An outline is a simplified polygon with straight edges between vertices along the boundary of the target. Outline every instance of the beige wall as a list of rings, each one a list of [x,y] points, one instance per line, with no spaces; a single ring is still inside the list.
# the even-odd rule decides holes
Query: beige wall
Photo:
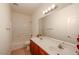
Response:
[[[11,15],[10,6],[7,4],[0,4],[0,54],[10,54],[10,50],[11,40]]]
[[[31,17],[28,15],[20,13],[14,12],[13,13],[12,19],[13,17],[12,21],[13,27],[12,25],[13,31],[13,38],[12,49],[22,48],[23,47],[25,42],[30,40],[29,39],[29,38],[31,34]]]
[[[79,4],[73,4],[71,5],[70,5],[53,13],[52,13],[48,16],[46,17],[44,22],[45,24],[45,29],[44,27],[45,33],[45,35],[50,36],[57,39],[69,42],[74,43],[76,43],[76,38],[79,33],[79,25],[78,27],[79,23],[78,24],[79,20],[79,7],[78,9]],[[38,32],[35,32],[36,34],[39,33],[39,25],[37,26],[37,30]],[[35,24],[40,24],[39,23],[39,20],[35,20],[38,22]],[[38,13],[37,15],[39,16],[41,14]],[[70,37],[71,38],[68,37],[69,35]],[[36,29],[35,28],[35,30],[36,30]]]

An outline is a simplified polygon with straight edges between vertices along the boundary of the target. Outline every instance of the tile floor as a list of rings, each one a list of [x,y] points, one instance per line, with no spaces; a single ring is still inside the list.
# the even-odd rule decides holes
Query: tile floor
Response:
[[[30,49],[25,48],[21,48],[19,49],[13,50],[11,54],[12,55],[31,55],[30,50]]]

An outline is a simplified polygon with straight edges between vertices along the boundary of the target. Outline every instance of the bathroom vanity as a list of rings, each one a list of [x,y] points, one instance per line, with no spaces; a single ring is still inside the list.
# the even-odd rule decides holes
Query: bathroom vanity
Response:
[[[30,40],[30,50],[33,56],[34,55],[77,55],[75,47],[75,44],[74,44],[67,42],[61,41],[53,38],[47,37],[40,37],[42,38],[38,37],[40,38],[36,37],[32,37]]]
[[[31,40],[30,41],[30,50],[32,55],[47,55],[49,54],[45,51],[39,46],[34,42]]]

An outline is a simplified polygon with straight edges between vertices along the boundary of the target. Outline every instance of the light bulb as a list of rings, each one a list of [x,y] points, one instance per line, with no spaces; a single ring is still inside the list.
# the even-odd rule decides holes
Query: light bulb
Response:
[[[50,7],[53,9],[55,9],[56,5],[54,4]]]
[[[45,10],[46,14],[48,11],[49,10]]]
[[[45,15],[48,11],[49,10],[45,10]]]
[[[46,14],[48,11],[48,10],[46,10],[42,12],[44,13],[42,14]]]
[[[49,7],[48,10],[49,11],[52,9]]]
[[[45,14],[45,11],[43,11],[43,14]]]

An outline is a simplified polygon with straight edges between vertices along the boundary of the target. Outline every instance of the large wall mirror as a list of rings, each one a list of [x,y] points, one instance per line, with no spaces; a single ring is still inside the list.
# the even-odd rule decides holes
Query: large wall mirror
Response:
[[[48,36],[56,39],[61,40],[75,44],[77,43],[76,40],[77,36],[79,33],[79,18],[78,13],[76,14],[75,12],[74,14],[73,11],[76,12],[78,11],[72,10],[71,14],[70,12],[69,14],[70,11],[69,10],[74,9],[72,8],[78,9],[74,7],[71,7],[75,5],[73,5],[69,7],[67,8],[65,8],[53,14],[51,14],[41,18],[40,20],[39,18],[39,33],[43,35],[41,36]]]

